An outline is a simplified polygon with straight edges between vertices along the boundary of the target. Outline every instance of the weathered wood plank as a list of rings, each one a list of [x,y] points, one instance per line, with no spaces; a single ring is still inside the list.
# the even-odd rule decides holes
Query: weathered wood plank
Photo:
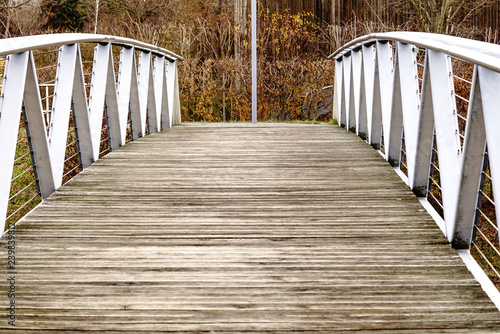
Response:
[[[316,333],[320,332],[399,333],[495,333],[500,331],[500,315],[412,193],[380,156],[356,136],[332,126],[291,124],[187,124],[135,141],[101,159],[60,189],[22,221],[16,229],[16,328],[7,324],[9,285],[0,285],[3,304],[0,314],[0,334],[17,330],[23,333],[81,333],[182,333],[191,332]],[[2,242],[0,277],[5,283],[9,277],[5,237]]]

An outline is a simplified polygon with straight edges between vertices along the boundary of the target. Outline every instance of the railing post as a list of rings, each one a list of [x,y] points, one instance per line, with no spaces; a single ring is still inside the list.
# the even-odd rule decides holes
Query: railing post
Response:
[[[415,156],[415,166],[412,173],[410,170],[408,176],[413,180],[412,190],[416,195],[418,197],[427,197],[431,160],[431,156],[433,147],[434,127],[434,113],[431,88],[428,49],[425,54],[422,87],[419,111],[418,132]]]
[[[481,66],[478,66],[478,74],[481,92],[481,101],[483,108],[483,113],[485,125],[486,137],[488,145],[489,166],[490,168],[492,180],[493,193],[500,197],[500,133],[499,129],[500,121],[500,114],[499,110],[500,102],[500,73],[493,71]],[[498,218],[500,215],[500,205],[495,205],[497,221],[497,226],[500,225]]]
[[[89,105],[94,161],[98,160],[99,156],[101,133],[102,120],[104,107],[106,106],[106,110],[108,133],[111,150],[114,150],[120,146],[120,140],[121,136],[117,97],[116,92],[116,86],[112,52],[112,46],[109,42],[105,44],[98,44],[95,50],[90,94],[89,101]]]
[[[25,130],[30,134],[29,143],[33,150],[32,155],[34,169],[38,187],[43,199],[47,197],[55,190],[54,181],[50,159],[49,149],[40,94],[37,81],[33,56],[30,50],[26,52],[10,55],[5,66],[5,73],[0,102],[0,143],[0,155],[2,159],[0,166],[0,224],[4,225],[8,207],[12,173],[14,164],[20,118],[24,101],[26,123],[30,127]]]
[[[127,126],[128,117],[130,112],[130,95],[131,87],[130,83],[131,75],[131,64],[127,64],[127,60],[131,59],[124,59],[124,52],[127,48],[124,47],[120,52],[119,68],[118,73],[118,81],[116,87],[117,103],[119,127],[120,131],[120,146],[125,145],[126,142]],[[124,69],[123,62],[126,62],[125,66],[127,69]],[[122,71],[127,72],[128,69],[128,73],[122,73]],[[121,84],[123,79],[123,85]]]
[[[181,124],[181,111],[179,93],[178,75],[177,62],[176,60],[167,62],[167,86],[168,92],[169,114],[171,120],[170,125],[177,125]]]
[[[370,141],[371,145],[377,148],[381,145],[382,127],[384,130],[384,145],[387,149],[389,137],[388,133],[390,126],[391,103],[393,86],[393,70],[392,47],[390,43],[377,41],[376,46],[375,76],[374,83],[373,106],[373,112],[371,129],[372,129]]]
[[[469,249],[472,238],[473,230],[473,226],[475,219],[477,202],[480,185],[486,141],[485,127],[481,94],[481,89],[477,73],[477,65],[474,70],[466,128],[463,152],[463,159],[460,171],[460,179],[458,192],[457,211],[455,218],[452,242],[453,247],[459,249]]]
[[[394,83],[390,137],[390,142],[388,152],[389,162],[394,166],[399,166],[401,149],[401,142],[404,122],[404,132],[408,172],[410,187],[412,187],[413,180],[412,173],[415,166],[416,144],[418,132],[419,106],[419,96],[418,75],[416,65],[416,55],[413,45],[397,42],[396,57],[394,76]]]
[[[456,111],[456,105],[454,91],[453,77],[450,57],[445,54],[435,51],[429,49],[429,73],[435,124],[436,139],[439,155],[438,155],[444,214],[444,219],[446,223],[446,235],[449,241],[451,241],[453,234],[457,200],[458,196],[459,169],[461,154],[460,140],[458,132],[458,121]]]
[[[3,84],[0,99],[0,144],[0,155],[2,158],[2,163],[0,163],[0,221],[2,232],[4,229],[5,221],[7,214],[11,184],[11,178],[13,171],[20,119],[23,101],[23,96],[26,79],[26,75],[29,52],[7,56],[5,66]]]
[[[364,139],[370,140],[371,136],[371,132],[373,108],[372,104],[373,100],[374,80],[375,50],[372,45],[367,46],[363,45],[362,48],[362,63],[361,84],[360,103],[359,108],[360,112],[359,129],[359,135]]]
[[[94,162],[93,155],[92,137],[89,110],[87,101],[87,97],[85,81],[83,70],[80,47],[78,46],[77,51],[73,85],[73,92],[72,106],[76,132],[79,155],[82,168],[86,168]]]
[[[158,126],[159,122],[157,118],[154,85],[152,61],[152,52],[141,52],[139,59],[138,82],[138,87],[140,105],[141,123],[141,127],[144,134],[145,134],[146,124],[146,120],[148,120],[147,124],[149,133],[154,133],[159,130]]]
[[[387,161],[394,167],[398,167],[400,163],[401,143],[403,130],[402,99],[402,82],[405,71],[406,70],[404,60],[401,64],[400,59],[405,57],[399,55],[401,47],[400,48],[400,43],[397,43],[396,50],[396,57],[393,75],[393,83],[392,100],[390,112],[390,125],[387,129],[384,125],[384,137],[388,137],[388,144],[385,149]],[[403,75],[400,75],[401,71]]]
[[[157,118],[160,122],[159,127],[160,130],[164,130],[171,127],[171,123],[169,114],[166,72],[165,57],[157,55],[155,59],[154,66],[154,83],[156,104]]]
[[[45,121],[37,77],[35,64],[32,52],[28,52],[28,64],[26,74],[26,80],[24,90],[24,105],[26,118],[25,123],[29,132],[30,136],[29,140],[32,151],[32,162],[37,180],[38,189],[42,198],[45,199],[57,189],[57,185],[53,167],[50,155],[50,151],[49,142],[47,138],[46,126]]]
[[[360,108],[359,109],[361,94],[361,73],[362,61],[361,52],[352,50],[351,55],[351,72],[350,70],[351,80],[350,79],[351,86],[350,91],[351,91],[349,104],[350,108],[349,115],[349,130],[359,135],[359,130]]]
[[[351,99],[351,59],[350,55],[348,56],[342,56],[343,73],[342,92],[341,115],[339,123],[341,127],[345,127],[349,131],[349,125],[351,121],[350,119],[351,115],[351,107],[350,103]],[[351,116],[354,117],[354,112]]]
[[[135,140],[143,135],[141,128],[141,119],[139,101],[138,84],[136,63],[135,52],[135,48],[131,47],[124,47],[120,53],[120,62],[117,88],[118,102],[118,106],[120,118],[121,142],[125,143],[126,139],[128,117],[130,116],[132,135],[132,139]]]
[[[55,34],[55,35],[23,37],[1,40],[1,55],[8,55],[3,72],[0,100],[0,217],[0,224],[5,225],[9,205],[14,165],[31,155],[35,180],[18,192],[14,197],[32,190],[31,185],[35,183],[43,200],[62,184],[71,112],[72,110],[79,159],[82,167],[86,168],[99,158],[101,134],[104,111],[106,116],[110,148],[114,150],[125,143],[129,110],[132,115],[132,133],[134,140],[145,133],[140,131],[142,122],[146,123],[146,111],[151,121],[150,132],[156,131],[155,120],[155,106],[153,77],[157,82],[156,89],[159,93],[156,104],[161,106],[162,128],[170,127],[173,110],[175,122],[180,123],[179,87],[175,60],[183,58],[170,51],[130,39],[112,36],[80,34]],[[48,84],[39,85],[32,49],[60,47],[54,86],[54,97],[50,101]],[[94,62],[92,70],[91,91],[88,103],[79,42],[99,43],[94,51]],[[140,119],[139,92],[134,47],[139,48],[149,55],[143,67],[146,86],[144,118]],[[121,61],[128,62],[125,67],[121,62],[118,85],[116,82],[113,63],[112,44],[123,46]],[[28,140],[29,148],[16,162],[21,114],[23,118],[26,134],[20,138]],[[33,196],[11,215],[16,214],[34,200],[37,196]],[[157,54],[155,62],[155,77],[152,70],[151,56],[153,52]],[[21,176],[30,175],[27,169],[20,174],[16,173],[15,180],[22,180]],[[168,79],[171,87],[167,87],[166,58],[170,61]],[[45,89],[45,101],[41,99],[40,89]],[[121,96],[118,108],[117,85]],[[170,94],[172,103],[167,100]],[[52,69],[51,65],[43,69]]]
[[[481,215],[492,224],[492,219],[476,208],[485,197],[494,206],[498,218],[500,211],[492,199],[480,190],[491,181],[493,192],[498,195],[500,191],[500,140],[500,114],[497,109],[500,104],[500,48],[496,45],[453,37],[423,33],[395,32],[372,34],[355,39],[328,57],[335,58],[335,91],[333,111],[341,126],[355,132],[379,150],[383,134],[385,158],[397,168],[402,158],[401,150],[405,149],[408,180],[402,176],[418,197],[432,196],[443,209],[445,235],[455,248],[470,249],[475,223]],[[451,56],[459,63],[466,62],[475,66],[472,82],[454,75]],[[413,45],[426,49],[423,67],[422,88],[419,93],[419,72],[417,66],[417,49]],[[454,81],[459,79],[461,90],[471,84],[471,99],[455,94]],[[466,116],[458,114],[456,98],[461,100],[470,107]],[[428,193],[431,182],[435,183],[440,192],[441,197]],[[392,42],[397,44],[395,64],[393,60]],[[465,135],[460,134],[464,129],[459,126],[459,118],[466,124]],[[484,237],[483,231],[478,227],[477,231]],[[434,153],[438,160],[433,165]],[[405,147],[401,147],[403,134]],[[486,144],[489,151],[485,157]],[[405,170],[399,170],[401,176]]]
[[[337,118],[336,119],[340,127],[342,121],[341,118],[341,110],[342,106],[341,106],[343,98],[342,92],[343,80],[343,68],[342,57],[335,59],[334,93],[333,100],[333,118]]]
[[[68,128],[72,103],[73,94],[75,83],[77,67],[77,59],[79,56],[79,48],[77,44],[65,45],[60,48],[57,69],[54,91],[54,96],[52,106],[52,111],[51,122],[49,126],[49,130],[50,152],[55,184],[56,189],[60,187],[62,183],[66,148],[66,141],[68,134]]]

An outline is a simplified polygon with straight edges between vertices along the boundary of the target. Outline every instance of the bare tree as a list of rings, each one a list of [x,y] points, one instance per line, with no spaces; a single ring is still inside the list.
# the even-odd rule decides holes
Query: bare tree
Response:
[[[11,30],[12,12],[17,9],[22,7],[30,2],[30,0],[0,0],[0,21],[3,27],[4,32],[3,35],[4,38],[11,37]]]

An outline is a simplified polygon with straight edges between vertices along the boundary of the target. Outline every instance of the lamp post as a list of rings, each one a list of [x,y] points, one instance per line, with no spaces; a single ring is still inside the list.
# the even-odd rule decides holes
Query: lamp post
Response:
[[[252,39],[251,43],[252,55],[252,123],[255,124],[257,123],[257,7],[256,0],[251,0],[251,31]]]

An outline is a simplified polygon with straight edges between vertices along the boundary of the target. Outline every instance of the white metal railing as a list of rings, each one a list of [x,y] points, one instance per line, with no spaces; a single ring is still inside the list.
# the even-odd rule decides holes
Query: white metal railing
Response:
[[[328,58],[335,60],[334,113],[339,125],[356,133],[377,149],[398,172],[417,196],[426,198],[430,193],[441,206],[444,220],[443,232],[456,249],[475,249],[474,238],[487,233],[478,228],[478,219],[483,217],[480,203],[487,198],[494,209],[486,219],[498,239],[498,228],[495,216],[500,214],[500,209],[494,205],[493,194],[500,194],[500,46],[492,44],[448,36],[414,32],[373,33],[356,39],[342,47]],[[488,240],[496,253],[500,256],[498,240]],[[470,75],[454,75],[454,68],[461,68],[463,73],[470,67]],[[490,263],[491,270],[496,271],[495,264]],[[491,189],[487,191],[483,189],[486,183]]]
[[[38,192],[43,200],[62,185],[68,136],[68,126],[73,127],[76,137],[75,143],[78,149],[78,160],[82,169],[99,160],[104,112],[107,137],[111,151],[125,144],[128,135],[133,140],[180,123],[180,110],[177,61],[183,59],[171,51],[135,40],[112,36],[88,34],[53,34],[13,38],[0,40],[0,56],[6,59],[1,87],[0,108],[0,225],[4,227],[11,196],[12,175],[16,158],[16,147],[22,139],[18,139],[20,127],[25,127],[26,134],[24,138],[29,144],[34,176]],[[58,47],[57,64],[53,66],[55,80],[39,83],[35,59],[37,55],[54,52],[33,53],[37,50],[53,50]],[[90,73],[85,73],[80,44],[94,44]],[[119,50],[119,63],[115,74],[115,50]]]

